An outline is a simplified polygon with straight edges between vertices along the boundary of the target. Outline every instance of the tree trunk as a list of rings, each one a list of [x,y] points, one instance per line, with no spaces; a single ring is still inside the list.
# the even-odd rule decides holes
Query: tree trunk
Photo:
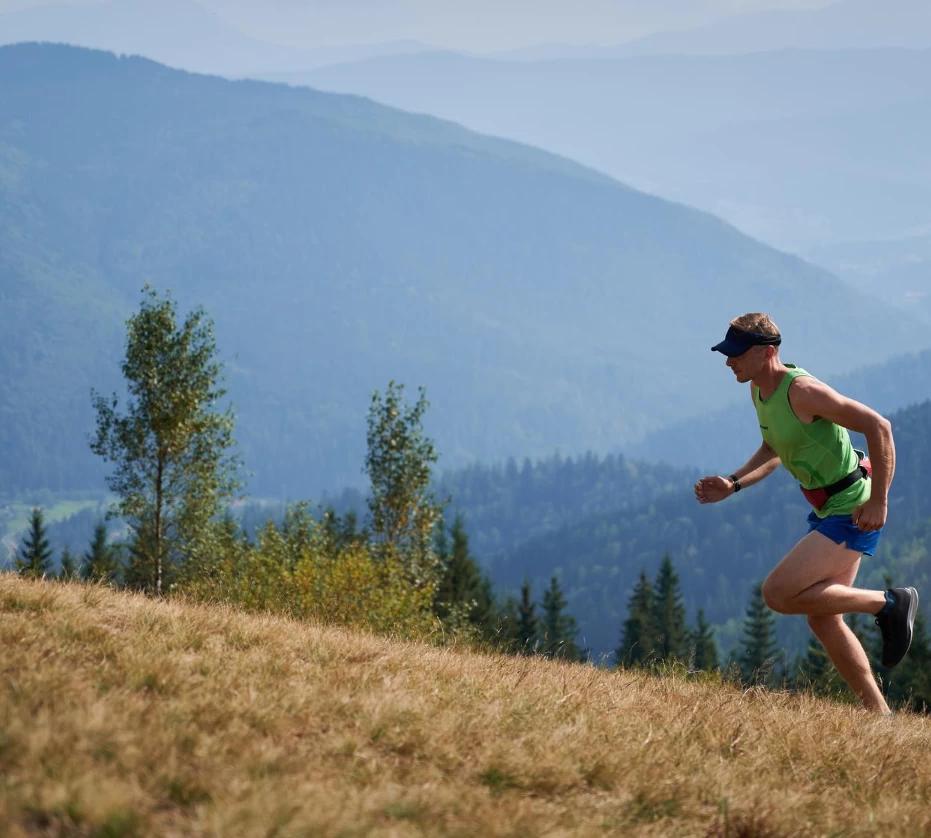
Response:
[[[160,455],[157,468],[156,489],[155,530],[154,536],[155,546],[154,587],[156,596],[161,596],[162,592],[162,517],[164,461]]]

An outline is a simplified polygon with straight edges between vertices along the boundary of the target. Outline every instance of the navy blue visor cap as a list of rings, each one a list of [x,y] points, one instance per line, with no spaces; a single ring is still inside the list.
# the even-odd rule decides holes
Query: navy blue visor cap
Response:
[[[728,329],[724,340],[712,347],[712,351],[717,351],[729,357],[738,357],[754,346],[765,346],[770,345],[777,346],[781,345],[781,335],[763,335],[744,331],[732,326]]]

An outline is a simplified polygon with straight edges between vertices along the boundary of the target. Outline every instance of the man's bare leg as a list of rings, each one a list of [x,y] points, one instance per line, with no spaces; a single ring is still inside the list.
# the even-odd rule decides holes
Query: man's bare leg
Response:
[[[765,601],[772,610],[786,614],[805,614],[811,616],[824,616],[851,613],[876,614],[886,602],[885,592],[860,589],[850,586],[859,567],[860,553],[847,548],[845,544],[838,544],[816,531],[808,534],[782,559],[765,580],[762,592]]]
[[[845,624],[841,615],[829,615],[827,616],[808,616],[808,623],[812,630],[824,647],[828,656],[840,675],[868,710],[886,714],[890,712],[889,708],[872,673],[868,657],[860,641],[849,627]]]
[[[807,613],[809,625],[824,647],[827,654],[840,675],[869,710],[888,714],[889,709],[873,676],[867,655],[860,641],[843,620],[843,613],[861,613],[876,614],[886,602],[883,591],[869,591],[852,587],[860,565],[860,554],[834,542],[814,531],[801,540],[770,574],[763,586],[764,599],[773,610],[789,614]]]

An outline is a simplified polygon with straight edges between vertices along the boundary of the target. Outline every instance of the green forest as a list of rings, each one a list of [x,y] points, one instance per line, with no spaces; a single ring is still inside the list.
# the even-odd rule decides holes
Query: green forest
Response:
[[[427,420],[447,470],[472,463],[573,452],[622,450],[663,425],[703,414],[737,398],[733,384],[706,351],[736,311],[770,309],[798,354],[819,358],[823,376],[863,366],[823,330],[820,312],[826,305],[855,332],[870,333],[871,363],[927,347],[925,327],[881,302],[848,295],[842,282],[827,272],[743,235],[713,216],[647,195],[553,154],[473,133],[452,123],[393,110],[365,99],[273,84],[197,76],[144,60],[64,46],[29,44],[0,48],[0,364],[10,375],[0,393],[0,491],[99,489],[104,472],[84,443],[94,424],[87,391],[110,392],[121,385],[111,360],[122,352],[123,325],[143,281],[174,291],[182,305],[203,304],[215,320],[231,401],[237,406],[239,450],[251,467],[250,491],[262,497],[296,498],[363,483],[359,439],[369,392],[392,379],[426,385],[435,405]]]
[[[0,515],[13,568],[32,576],[50,575],[273,610],[440,642],[482,644],[512,652],[634,666],[683,666],[774,686],[808,682],[832,690],[803,620],[770,616],[759,604],[759,582],[806,529],[807,505],[785,472],[714,508],[695,504],[691,487],[700,472],[682,462],[708,461],[726,475],[751,454],[716,446],[753,438],[750,404],[715,414],[736,392],[725,368],[706,351],[735,306],[772,307],[798,350],[816,358],[837,383],[891,415],[899,453],[888,527],[876,557],[862,562],[861,586],[927,585],[931,526],[924,468],[931,452],[926,353],[878,363],[927,344],[923,329],[902,314],[847,298],[837,278],[751,240],[713,218],[636,192],[563,159],[351,97],[188,75],[147,61],[70,48],[33,45],[0,49],[0,300],[8,317],[0,336],[0,367],[11,374],[0,394]],[[826,300],[841,320],[876,335],[869,359],[845,357],[812,318]],[[897,682],[898,700],[921,694],[922,622],[912,675]],[[625,453],[645,438],[657,445],[653,463]],[[660,312],[674,328],[663,329],[643,312]]]

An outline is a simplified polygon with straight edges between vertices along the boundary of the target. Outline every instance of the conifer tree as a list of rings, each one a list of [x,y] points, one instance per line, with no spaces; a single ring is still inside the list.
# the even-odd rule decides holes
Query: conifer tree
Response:
[[[703,609],[698,609],[695,629],[691,634],[692,664],[695,670],[706,671],[712,671],[719,668],[719,656],[712,629],[706,620]]]
[[[744,621],[744,633],[740,658],[740,668],[744,682],[752,684],[770,684],[774,682],[773,672],[776,652],[775,635],[775,621],[772,613],[765,604],[762,595],[762,583],[755,583]]]
[[[499,637],[501,630],[501,625],[491,581],[487,575],[482,574],[475,607],[469,614],[470,621],[476,628],[484,640],[495,641]]]
[[[655,610],[654,592],[645,572],[642,569],[639,579],[628,604],[628,616],[623,625],[621,644],[615,652],[616,663],[621,666],[644,666],[655,659],[658,644],[654,620]]]
[[[434,547],[437,559],[442,566],[448,563],[450,554],[449,539],[449,535],[445,519],[441,516],[438,520],[436,526]]]
[[[671,557],[666,553],[659,569],[654,588],[654,621],[657,643],[657,657],[663,661],[669,661],[686,658],[688,634],[687,635],[685,608],[682,602],[679,580],[672,563]]]
[[[81,571],[82,578],[88,581],[98,582],[112,582],[117,581],[120,568],[115,549],[107,543],[107,534],[106,525],[102,522],[98,522],[94,529],[94,533],[88,550],[83,556]]]
[[[494,641],[497,647],[509,653],[520,653],[518,646],[519,625],[518,600],[512,595],[507,595],[500,604],[497,611],[495,636]]]
[[[49,572],[52,553],[46,534],[43,513],[41,507],[34,507],[31,512],[30,517],[29,529],[23,540],[23,544],[15,560],[18,571],[24,576],[31,578],[41,578]]]
[[[817,695],[827,696],[837,692],[839,685],[836,678],[836,672],[825,650],[816,637],[812,636],[809,640],[805,656],[798,661],[794,683],[797,689],[809,690]]]
[[[519,653],[527,655],[535,653],[539,635],[539,622],[535,613],[536,603],[532,601],[530,580],[526,578],[521,588],[521,598],[517,608],[517,629],[516,640]]]
[[[452,545],[450,550],[444,526],[440,525],[436,538],[437,555],[440,562],[439,578],[435,593],[435,612],[440,619],[445,619],[453,612],[465,613],[471,624],[473,611],[479,606],[479,599],[483,600],[482,605],[485,606],[481,572],[475,559],[470,555],[468,537],[461,514],[456,514],[451,531]],[[476,622],[480,623],[485,615],[481,615]]]
[[[864,649],[869,649],[869,642],[863,620],[864,615],[857,613],[852,613],[844,617],[845,621],[850,629],[864,647]]]
[[[542,604],[543,614],[541,622],[542,652],[549,657],[576,660],[581,659],[581,652],[575,642],[578,627],[575,618],[566,612],[567,602],[557,577],[553,575],[549,588],[545,591]]]
[[[342,517],[342,524],[340,530],[340,536],[343,544],[348,545],[354,544],[359,538],[357,513],[353,509],[349,509]]]
[[[65,546],[62,550],[60,563],[59,578],[63,581],[70,581],[78,578],[78,564],[69,547]]]
[[[331,556],[335,556],[338,552],[341,542],[341,522],[332,505],[329,505],[323,512],[321,529],[326,553]]]

